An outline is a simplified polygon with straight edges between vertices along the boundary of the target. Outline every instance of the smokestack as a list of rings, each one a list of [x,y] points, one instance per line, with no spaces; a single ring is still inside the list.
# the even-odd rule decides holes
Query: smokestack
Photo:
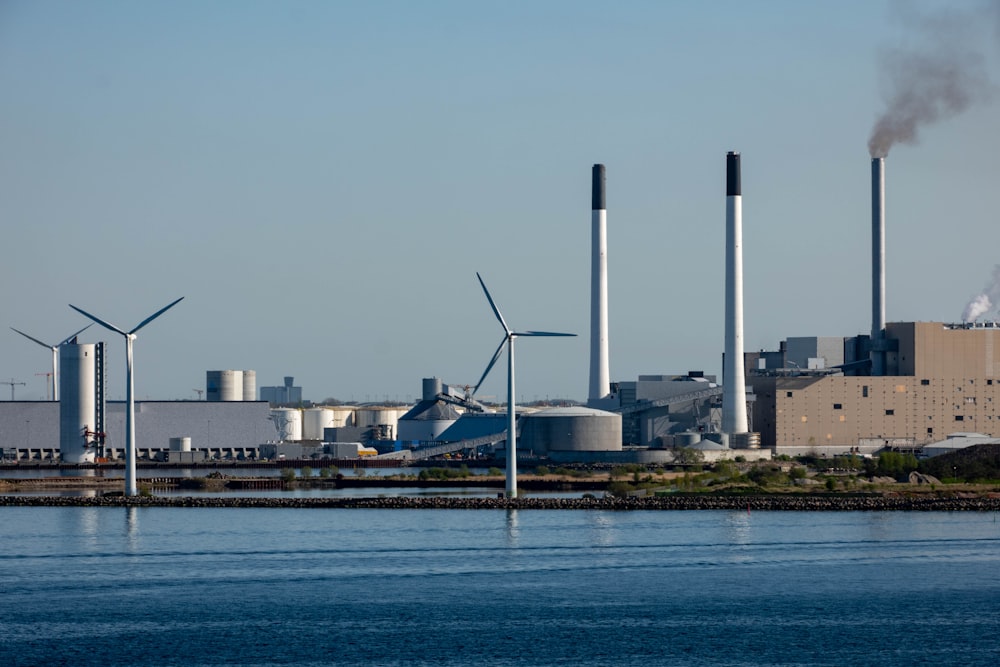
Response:
[[[871,374],[875,376],[885,375],[883,345],[885,326],[885,246],[884,196],[885,192],[884,173],[884,157],[876,157],[871,159],[872,235],[872,323],[870,356],[872,365]]]
[[[726,224],[726,261],[725,346],[724,350],[722,432],[727,434],[746,433],[748,429],[746,409],[743,326],[742,217],[740,154],[730,151],[727,155]]]
[[[592,273],[591,310],[591,351],[589,401],[605,399],[610,396],[610,383],[608,333],[607,256],[605,180],[605,167],[601,164],[594,164],[592,170]]]

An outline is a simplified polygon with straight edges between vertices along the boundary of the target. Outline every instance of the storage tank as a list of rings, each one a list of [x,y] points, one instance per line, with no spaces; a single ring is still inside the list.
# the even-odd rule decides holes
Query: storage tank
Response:
[[[352,406],[336,406],[330,408],[333,413],[333,422],[330,427],[349,427],[355,425],[354,415],[356,408]]]
[[[60,401],[59,406],[60,442],[60,455],[63,462],[70,463],[87,463],[95,461],[95,449],[89,444],[93,441],[96,422],[95,344],[73,344],[69,343],[59,346],[59,363],[60,367],[59,382]]]
[[[377,428],[380,432],[383,439],[395,439],[397,431],[398,421],[400,414],[399,410],[394,408],[380,407],[357,408],[354,414],[356,427],[365,428]]]
[[[206,371],[206,401],[243,401],[243,371],[229,370]]]
[[[523,420],[518,444],[538,455],[553,451],[622,451],[622,432],[621,415],[605,411],[582,407],[563,407],[539,411],[525,416]]]
[[[172,452],[191,452],[191,437],[173,437],[169,439],[169,450]]]
[[[276,408],[270,410],[270,418],[274,423],[276,430],[278,441],[302,441],[302,411],[294,408]]]
[[[304,410],[303,419],[303,438],[306,440],[323,440],[323,428],[331,428],[335,426],[334,421],[334,413],[332,409],[325,407],[315,407]]]
[[[242,380],[243,384],[242,389],[242,401],[257,401],[256,386],[256,372],[253,370],[242,370]]]

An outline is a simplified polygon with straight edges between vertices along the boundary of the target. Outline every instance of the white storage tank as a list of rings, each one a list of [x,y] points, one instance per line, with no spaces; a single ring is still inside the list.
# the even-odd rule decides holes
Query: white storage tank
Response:
[[[276,430],[278,441],[302,441],[302,411],[294,408],[276,408],[270,410],[271,418],[274,423]]]
[[[566,407],[542,410],[525,416],[522,426],[518,445],[531,450],[537,455],[552,451],[622,451],[622,423],[620,414],[582,407]]]
[[[323,428],[331,428],[335,426],[334,421],[334,413],[332,409],[325,407],[315,407],[304,410],[303,419],[303,438],[306,440],[323,440]]]
[[[172,452],[191,452],[191,437],[174,437],[169,439],[169,450]]]
[[[94,432],[96,423],[95,344],[64,344],[59,347],[59,392],[60,455],[63,462],[70,463],[89,463],[95,461],[95,448],[89,445],[95,437],[87,432]]]
[[[243,401],[243,371],[229,370],[206,371],[206,401]]]
[[[356,425],[354,415],[356,408],[352,406],[336,406],[328,408],[333,411],[333,420],[332,427],[348,427]]]
[[[400,411],[395,408],[383,407],[366,407],[357,409],[354,414],[356,427],[365,428],[378,427],[384,438],[389,439],[395,439],[398,426],[398,419],[400,415]]]
[[[256,401],[256,372],[253,370],[242,370],[242,401]]]

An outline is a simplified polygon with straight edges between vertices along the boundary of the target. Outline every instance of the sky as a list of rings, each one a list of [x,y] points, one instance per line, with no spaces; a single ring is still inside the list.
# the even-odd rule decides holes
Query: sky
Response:
[[[17,400],[44,399],[51,355],[7,327],[55,344],[88,322],[70,303],[127,330],[179,296],[185,299],[139,332],[135,345],[136,396],[141,399],[194,399],[209,369],[255,369],[258,386],[279,385],[291,375],[307,399],[355,402],[419,399],[422,378],[437,377],[453,385],[476,384],[503,335],[475,276],[479,271],[511,327],[577,333],[579,337],[519,339],[516,346],[517,400],[587,399],[589,366],[591,166],[606,164],[611,378],[623,382],[643,374],[720,373],[724,332],[725,155],[742,153],[745,348],[774,349],[789,336],[850,336],[871,331],[870,137],[877,122],[900,99],[897,76],[932,50],[972,69],[938,69],[947,85],[967,83],[966,98],[916,122],[917,136],[891,146],[886,163],[886,320],[958,322],[970,301],[989,290],[1000,255],[1000,217],[996,206],[1000,136],[1000,12],[995,1],[699,2],[657,1],[425,2],[6,0],[0,4],[0,226],[2,233],[0,379],[13,381]],[[79,342],[109,342],[108,396],[124,398],[124,339],[94,325]],[[499,362],[478,392],[483,399],[506,397],[506,365]]]

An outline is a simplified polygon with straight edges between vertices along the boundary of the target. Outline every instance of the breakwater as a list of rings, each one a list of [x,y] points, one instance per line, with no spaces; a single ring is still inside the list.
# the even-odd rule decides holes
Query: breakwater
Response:
[[[142,496],[126,498],[120,495],[84,497],[32,496],[0,496],[0,506],[161,507],[196,508],[285,508],[348,509],[441,509],[474,510],[518,509],[529,510],[608,510],[615,511],[660,510],[819,511],[1000,511],[1000,496],[952,497],[928,495],[792,495],[784,494],[744,496],[672,494],[668,496],[616,498],[501,498],[394,497],[326,498],[171,497]]]

